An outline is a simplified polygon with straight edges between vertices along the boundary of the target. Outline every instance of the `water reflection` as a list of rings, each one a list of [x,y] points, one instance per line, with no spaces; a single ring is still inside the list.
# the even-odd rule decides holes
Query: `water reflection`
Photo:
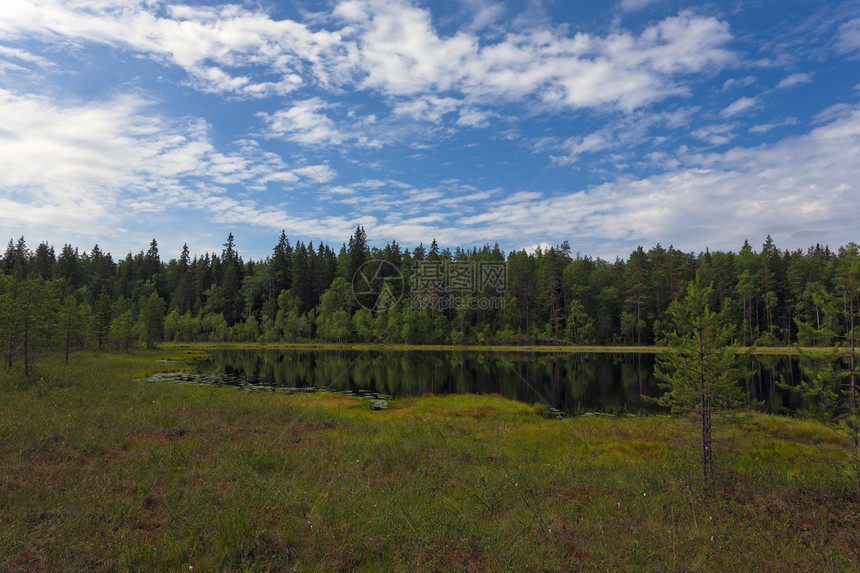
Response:
[[[200,364],[201,373],[210,373],[219,369],[227,374],[246,376],[262,384],[280,387],[310,387],[357,391],[363,390],[405,397],[425,394],[493,393],[528,403],[542,402],[570,413],[586,411],[632,412],[660,409],[646,402],[643,396],[659,396],[660,390],[653,373],[655,355],[646,353],[559,353],[447,351],[266,350],[225,349],[209,351],[211,359]],[[778,388],[776,383],[781,377],[792,383],[801,377],[796,357],[760,355],[749,358],[750,378],[739,382],[746,385],[751,406],[759,405],[769,411],[795,411],[800,405],[798,398]]]

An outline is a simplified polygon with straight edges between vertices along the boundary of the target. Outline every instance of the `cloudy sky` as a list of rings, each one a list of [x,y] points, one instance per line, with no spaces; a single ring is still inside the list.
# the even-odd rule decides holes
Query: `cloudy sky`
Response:
[[[370,0],[214,2],[149,0],[1,0],[0,37],[0,240],[24,236],[32,249],[41,241],[89,250],[95,242],[118,257],[145,249],[154,236],[164,258],[177,257],[184,241],[194,253],[219,250],[231,231],[244,258],[267,257],[283,228],[293,241],[324,241],[338,248],[357,224],[364,225],[372,245],[382,246],[393,238],[408,248],[435,238],[446,247],[499,243],[506,251],[568,240],[575,252],[624,259],[635,246],[673,245],[686,251],[738,250],[747,238],[757,249],[769,233],[783,250],[860,240],[860,1],[743,0],[708,3],[670,0]]]

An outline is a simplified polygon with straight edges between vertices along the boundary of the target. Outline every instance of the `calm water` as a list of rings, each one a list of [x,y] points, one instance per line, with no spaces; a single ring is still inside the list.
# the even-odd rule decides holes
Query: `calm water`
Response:
[[[264,385],[283,387],[310,387],[358,391],[363,390],[391,394],[397,397],[419,396],[423,394],[493,393],[528,403],[543,402],[571,413],[586,411],[632,412],[660,409],[646,403],[642,396],[659,396],[660,390],[653,375],[654,355],[643,353],[544,353],[510,352],[396,351],[373,352],[342,350],[259,350],[231,349],[210,351],[211,359],[200,364],[201,373],[221,372],[245,377]],[[754,376],[740,382],[748,391],[751,400],[761,400],[768,411],[792,411],[800,405],[798,399],[776,387],[775,382],[782,376],[787,381],[797,381],[800,375],[797,358],[782,356],[759,356],[749,359]]]

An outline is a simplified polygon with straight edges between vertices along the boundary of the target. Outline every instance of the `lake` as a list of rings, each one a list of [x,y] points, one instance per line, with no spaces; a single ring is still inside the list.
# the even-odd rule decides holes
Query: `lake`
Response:
[[[208,351],[211,358],[198,364],[200,374],[223,373],[259,385],[289,388],[314,388],[356,392],[367,391],[387,394],[400,398],[430,393],[439,395],[468,393],[493,394],[528,403],[543,403],[572,414],[589,411],[612,412],[656,411],[661,409],[645,402],[644,396],[660,396],[660,389],[653,373],[655,355],[651,353],[531,352],[393,350],[369,351],[334,349],[220,349]],[[774,383],[782,377],[787,381],[798,381],[800,374],[798,358],[778,355],[757,355],[747,359],[752,376],[739,382],[747,389],[751,401],[761,401],[765,410],[773,412],[792,412],[801,405],[798,398],[778,388]]]

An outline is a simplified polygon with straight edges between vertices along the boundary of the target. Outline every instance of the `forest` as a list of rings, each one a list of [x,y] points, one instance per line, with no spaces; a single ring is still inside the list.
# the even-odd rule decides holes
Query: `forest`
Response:
[[[436,241],[407,250],[394,241],[381,248],[369,246],[364,228],[360,227],[336,250],[325,244],[291,242],[284,231],[265,260],[243,260],[230,233],[221,252],[192,255],[187,243],[177,258],[163,259],[154,238],[146,250],[117,259],[96,244],[87,252],[66,243],[58,253],[45,241],[32,250],[23,238],[10,240],[0,262],[0,327],[7,366],[20,359],[26,370],[35,355],[49,348],[70,352],[79,348],[127,349],[134,345],[156,346],[161,341],[268,342],[341,342],[431,344],[655,345],[663,341],[667,331],[666,310],[698,273],[703,284],[713,284],[711,307],[722,312],[735,329],[738,344],[828,346],[850,331],[856,310],[860,272],[860,247],[853,242],[834,251],[821,244],[797,251],[779,250],[769,235],[758,251],[745,241],[738,252],[705,251],[696,254],[656,245],[647,250],[640,246],[625,259],[611,261],[571,252],[569,242],[544,250],[503,253],[498,244],[466,249],[440,248]],[[478,292],[477,284],[460,282],[457,305],[409,305],[409,296],[423,286],[416,281],[430,269],[439,273],[481,265],[503,265],[504,277],[489,290]],[[356,277],[403,277],[403,281],[390,281],[397,304],[375,307],[363,304],[353,288]],[[432,293],[443,294],[445,283],[430,283]],[[496,304],[473,304],[479,297],[493,297]]]

